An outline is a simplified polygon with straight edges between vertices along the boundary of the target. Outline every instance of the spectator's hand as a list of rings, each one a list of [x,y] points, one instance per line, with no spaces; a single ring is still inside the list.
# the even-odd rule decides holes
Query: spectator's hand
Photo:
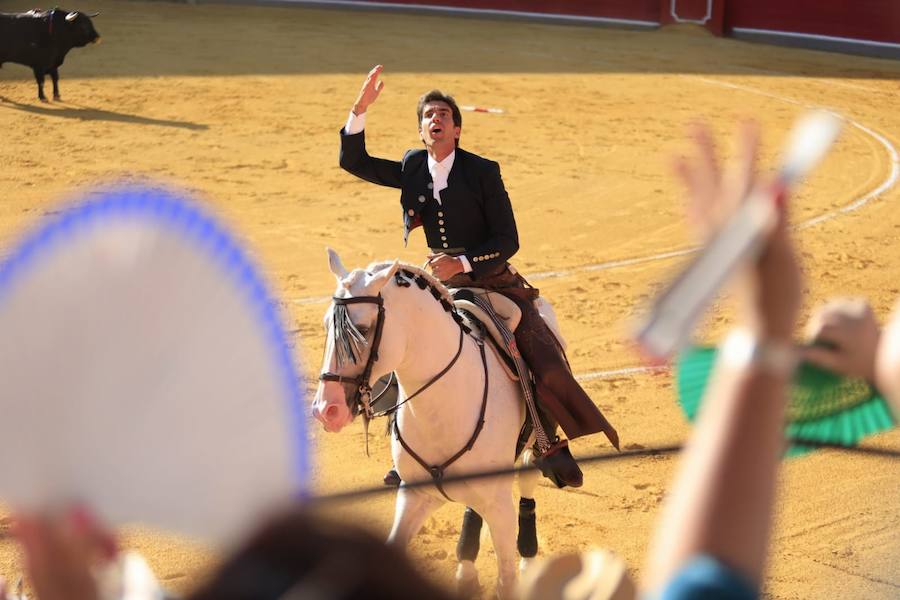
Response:
[[[806,340],[814,345],[803,350],[803,358],[812,363],[838,373],[853,377],[860,377],[874,383],[875,379],[875,359],[881,333],[880,327],[868,302],[863,299],[833,299],[815,311],[806,328]]]
[[[38,600],[96,600],[99,596],[97,584],[92,572],[93,567],[110,562],[116,556],[116,544],[113,536],[97,524],[96,520],[83,508],[74,508],[61,516],[29,515],[20,514],[16,519],[15,534],[21,545],[25,561],[25,568]]]
[[[355,115],[359,115],[365,113],[369,105],[376,101],[384,86],[384,82],[378,79],[383,69],[383,65],[376,65],[368,74],[357,98],[353,106],[352,110]]]
[[[875,359],[875,386],[885,397],[891,405],[895,419],[900,419],[900,302],[897,303],[889,320],[882,331]]]
[[[697,153],[695,159],[681,159],[677,164],[677,171],[688,187],[691,200],[689,211],[690,218],[703,236],[709,236],[721,227],[753,189],[766,190],[766,184],[755,177],[755,164],[758,152],[758,131],[755,125],[748,124],[743,127],[739,137],[739,152],[733,167],[725,174],[721,173],[716,161],[714,145],[708,126],[695,126],[692,132]],[[777,198],[773,190],[771,201],[776,204],[778,211],[777,223],[769,238],[767,246],[754,266],[744,277],[738,295],[743,302],[747,324],[758,337],[787,341],[791,338],[801,302],[802,289],[801,274],[787,227],[784,198]]]

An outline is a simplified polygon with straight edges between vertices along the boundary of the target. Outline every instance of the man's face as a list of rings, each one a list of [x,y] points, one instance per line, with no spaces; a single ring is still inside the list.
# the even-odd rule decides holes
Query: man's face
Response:
[[[460,136],[461,128],[454,125],[452,111],[447,103],[439,101],[424,104],[420,126],[420,136],[428,147],[447,145],[454,148]]]

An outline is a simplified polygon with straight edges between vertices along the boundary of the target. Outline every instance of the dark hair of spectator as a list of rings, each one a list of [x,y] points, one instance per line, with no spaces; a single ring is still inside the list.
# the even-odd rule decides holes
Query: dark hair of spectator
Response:
[[[440,600],[449,600],[450,594],[424,578],[413,567],[405,555],[366,532],[297,510],[269,522],[222,565],[209,582],[189,596],[189,600],[282,600],[307,597],[326,600],[384,599],[411,600],[425,598]]]

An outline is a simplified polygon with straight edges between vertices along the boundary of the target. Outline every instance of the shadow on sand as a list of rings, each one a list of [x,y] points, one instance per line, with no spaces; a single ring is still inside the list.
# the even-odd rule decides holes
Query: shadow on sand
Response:
[[[208,130],[207,125],[184,121],[158,119],[100,109],[93,108],[62,102],[57,102],[53,104],[24,104],[0,95],[0,108],[8,108],[37,115],[86,121],[104,121],[144,125],[171,127],[192,130]]]

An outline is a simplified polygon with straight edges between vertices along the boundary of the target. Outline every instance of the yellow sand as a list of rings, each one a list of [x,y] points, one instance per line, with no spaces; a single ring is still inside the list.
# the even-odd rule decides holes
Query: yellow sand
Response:
[[[499,161],[516,211],[522,247],[514,262],[525,274],[570,268],[574,273],[535,282],[556,306],[577,374],[635,366],[637,359],[623,340],[626,320],[682,259],[656,260],[602,270],[577,271],[579,267],[679,250],[692,243],[682,217],[680,189],[669,173],[668,158],[684,149],[683,130],[688,121],[705,118],[724,136],[739,118],[753,116],[764,124],[767,164],[772,165],[784,133],[805,105],[827,105],[853,120],[836,149],[792,201],[796,222],[831,213],[876,189],[892,175],[891,146],[900,146],[900,63],[742,43],[687,29],[641,32],[481,20],[317,10],[90,1],[79,8],[104,11],[96,21],[103,45],[73,51],[61,71],[63,103],[39,104],[29,70],[7,63],[0,72],[0,254],[4,254],[24,226],[37,224],[75,189],[122,178],[162,180],[193,190],[247,238],[279,292],[308,375],[319,370],[324,304],[305,301],[333,292],[323,247],[333,245],[351,267],[394,256],[418,264],[424,256],[424,240],[420,231],[402,248],[397,191],[361,183],[337,168],[338,132],[367,69],[385,63],[385,92],[369,113],[368,142],[373,153],[396,158],[417,143],[413,104],[420,93],[436,85],[456,95],[461,104],[500,107],[506,114],[464,113],[463,147]],[[895,598],[898,593],[900,467],[896,461],[822,452],[785,464],[767,591],[771,598]],[[537,496],[542,553],[603,546],[620,553],[637,573],[676,461],[671,456],[623,460],[587,469],[582,489],[559,491],[542,482]],[[862,207],[806,229],[798,235],[808,276],[810,305],[834,294],[866,294],[884,316],[900,292],[898,188],[894,185]],[[584,385],[617,428],[627,450],[681,442],[689,431],[675,404],[670,375],[633,374],[589,381]],[[360,425],[336,437],[314,430],[316,487],[324,492],[377,484],[389,464],[386,439],[374,437],[371,458],[365,459]],[[209,560],[203,552],[178,539],[135,529],[125,541],[144,552],[161,578],[176,591],[188,589]],[[422,568],[450,580],[461,507],[440,509],[411,547]],[[335,508],[338,514],[386,533],[394,510],[392,496]],[[11,540],[0,538],[0,573],[11,578],[22,568]],[[486,539],[478,565],[489,588],[495,579],[493,553]],[[709,334],[714,339],[732,320],[725,303],[711,314]],[[574,444],[581,454],[610,450],[600,435]],[[878,446],[900,449],[900,433],[871,439]],[[4,10],[31,8],[24,0],[4,2]]]

